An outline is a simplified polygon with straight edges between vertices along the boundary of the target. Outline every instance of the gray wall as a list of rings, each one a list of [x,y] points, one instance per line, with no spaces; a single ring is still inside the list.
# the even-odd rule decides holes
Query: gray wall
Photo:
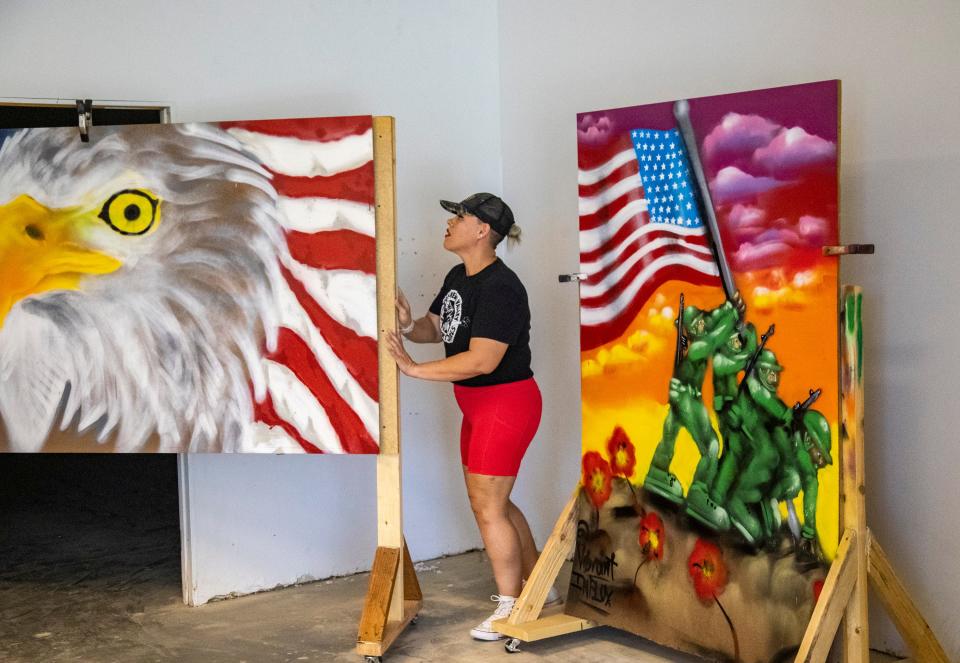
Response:
[[[540,374],[547,387],[546,433],[557,442],[555,471],[563,486],[576,481],[578,441],[564,431],[575,429],[577,405],[577,302],[573,289],[555,284],[554,273],[575,270],[578,263],[575,113],[585,111],[835,78],[843,79],[841,240],[877,243],[877,256],[844,258],[842,279],[865,287],[867,509],[870,525],[952,659],[960,659],[960,567],[955,560],[960,544],[960,520],[956,508],[960,439],[955,421],[960,356],[951,340],[960,325],[957,211],[960,207],[960,4],[953,2],[618,2],[586,3],[567,0],[500,2],[502,150],[505,195],[532,232],[522,275],[536,285],[534,318],[552,322],[535,330],[534,347],[549,348],[554,361],[547,363],[541,349]],[[899,638],[875,609],[873,644],[899,650]]]

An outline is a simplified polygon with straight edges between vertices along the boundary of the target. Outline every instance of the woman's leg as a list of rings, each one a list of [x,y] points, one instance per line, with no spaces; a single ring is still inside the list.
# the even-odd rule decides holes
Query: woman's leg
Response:
[[[520,594],[524,569],[524,557],[520,535],[510,516],[510,503],[509,496],[517,477],[483,475],[466,472],[465,476],[468,495],[487,553],[490,559],[499,595],[516,597]]]
[[[529,578],[538,559],[538,552],[528,523],[522,511],[512,501],[508,501],[508,516],[518,535],[521,549],[522,567],[522,576],[525,581]]]

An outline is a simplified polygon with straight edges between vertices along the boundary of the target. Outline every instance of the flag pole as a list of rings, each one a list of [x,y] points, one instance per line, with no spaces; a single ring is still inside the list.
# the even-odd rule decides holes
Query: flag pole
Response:
[[[685,98],[675,102],[673,111],[679,130],[681,140],[685,147],[696,184],[695,198],[701,217],[704,221],[719,270],[723,289],[728,300],[737,303],[741,300],[727,260],[711,196],[699,155],[696,138],[689,115],[689,103]]]

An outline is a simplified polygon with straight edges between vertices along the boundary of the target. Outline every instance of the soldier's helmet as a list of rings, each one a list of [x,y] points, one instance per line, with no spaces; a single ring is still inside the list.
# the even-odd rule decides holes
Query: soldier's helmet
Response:
[[[809,410],[803,414],[803,426],[807,438],[819,451],[827,465],[832,465],[833,461],[830,453],[832,444],[830,426],[825,416],[816,410]]]
[[[683,313],[683,326],[687,331],[698,335],[702,334],[705,328],[705,321],[704,312],[696,306],[685,306]]]
[[[764,349],[758,358],[755,369],[755,373],[765,387],[775,391],[779,380],[778,374],[784,369],[780,366],[774,353],[768,349]]]

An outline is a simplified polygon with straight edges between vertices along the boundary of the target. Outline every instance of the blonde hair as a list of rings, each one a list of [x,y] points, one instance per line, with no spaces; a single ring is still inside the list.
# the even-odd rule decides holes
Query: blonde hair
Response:
[[[502,235],[494,230],[490,229],[490,235],[493,241],[492,244],[495,249],[505,238],[508,240],[507,244],[509,250],[520,244],[522,231],[519,225],[514,223],[511,227],[506,236]]]

